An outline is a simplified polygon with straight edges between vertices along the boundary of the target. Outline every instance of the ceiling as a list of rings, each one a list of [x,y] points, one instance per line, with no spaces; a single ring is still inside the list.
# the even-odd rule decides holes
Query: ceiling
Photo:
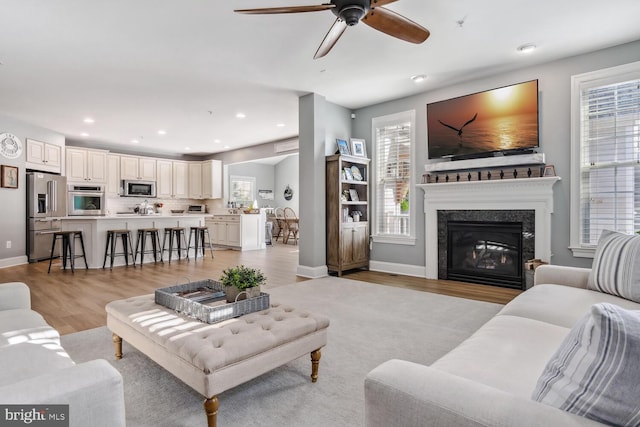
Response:
[[[312,0],[179,0],[0,0],[2,15],[0,39],[0,114],[59,132],[71,140],[120,147],[125,150],[174,155],[189,154],[204,155],[298,136],[298,96],[312,92],[322,95],[330,102],[353,109],[500,72],[527,66],[640,39],[640,1],[636,0],[484,0],[400,0],[386,6],[431,30],[431,37],[418,46],[390,37],[363,24],[348,29],[328,56],[314,61],[312,56],[336,17],[330,11],[279,15],[236,15],[232,9],[320,4]],[[539,46],[532,54],[524,55],[515,49],[528,42]],[[409,77],[422,74],[428,77],[422,84],[415,84]],[[82,122],[86,118],[95,119],[92,124]],[[246,118],[236,118],[236,113],[244,113]]]

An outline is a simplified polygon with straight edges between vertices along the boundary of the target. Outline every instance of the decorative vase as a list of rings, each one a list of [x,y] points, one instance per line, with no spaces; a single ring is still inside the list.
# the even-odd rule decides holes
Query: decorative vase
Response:
[[[250,288],[245,289],[246,293],[247,291],[247,298],[252,298],[259,297],[261,293],[260,288],[259,286],[255,286]]]

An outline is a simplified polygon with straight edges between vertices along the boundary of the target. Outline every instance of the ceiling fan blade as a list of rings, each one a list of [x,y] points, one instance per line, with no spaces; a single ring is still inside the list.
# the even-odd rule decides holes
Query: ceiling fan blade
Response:
[[[326,55],[333,47],[344,32],[348,25],[342,19],[338,18],[334,23],[324,38],[317,51],[314,56],[314,60],[320,58]]]
[[[333,4],[321,4],[323,5],[303,6],[280,7],[268,8],[246,9],[233,10],[237,13],[250,14],[275,14],[292,13],[313,12],[327,10],[334,8],[336,6]]]
[[[430,36],[430,32],[425,28],[403,16],[397,13],[383,7],[376,7],[371,9],[366,16],[362,18],[362,22],[375,29],[384,33],[409,42],[418,44],[423,42]]]
[[[399,0],[371,0],[371,4],[370,7],[373,8],[386,5],[395,2]]]

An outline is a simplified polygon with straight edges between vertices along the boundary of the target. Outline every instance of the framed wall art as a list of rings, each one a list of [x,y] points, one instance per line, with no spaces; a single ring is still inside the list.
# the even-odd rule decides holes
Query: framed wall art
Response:
[[[10,166],[6,165],[2,165],[0,169],[1,178],[0,180],[0,184],[2,188],[9,188],[18,189],[18,174],[19,170],[18,167]]]

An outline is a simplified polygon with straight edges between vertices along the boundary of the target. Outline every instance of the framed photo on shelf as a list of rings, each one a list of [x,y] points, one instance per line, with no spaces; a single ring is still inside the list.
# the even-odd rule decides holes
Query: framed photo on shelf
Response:
[[[556,176],[555,171],[554,165],[546,165],[544,167],[542,176],[545,177],[551,177]]]
[[[18,167],[11,166],[7,165],[2,165],[0,169],[1,179],[0,186],[3,188],[7,188],[18,189],[18,171],[19,171]]]
[[[365,140],[361,139],[351,138],[351,149],[352,155],[360,157],[366,157],[366,151]]]
[[[359,197],[357,191],[354,189],[349,189],[350,199],[352,201],[359,201]]]
[[[338,150],[341,155],[351,155],[347,141],[343,139],[337,139],[336,142],[337,142]]]
[[[350,181],[353,180],[353,177],[351,169],[348,167],[344,167],[344,171],[345,179]]]

